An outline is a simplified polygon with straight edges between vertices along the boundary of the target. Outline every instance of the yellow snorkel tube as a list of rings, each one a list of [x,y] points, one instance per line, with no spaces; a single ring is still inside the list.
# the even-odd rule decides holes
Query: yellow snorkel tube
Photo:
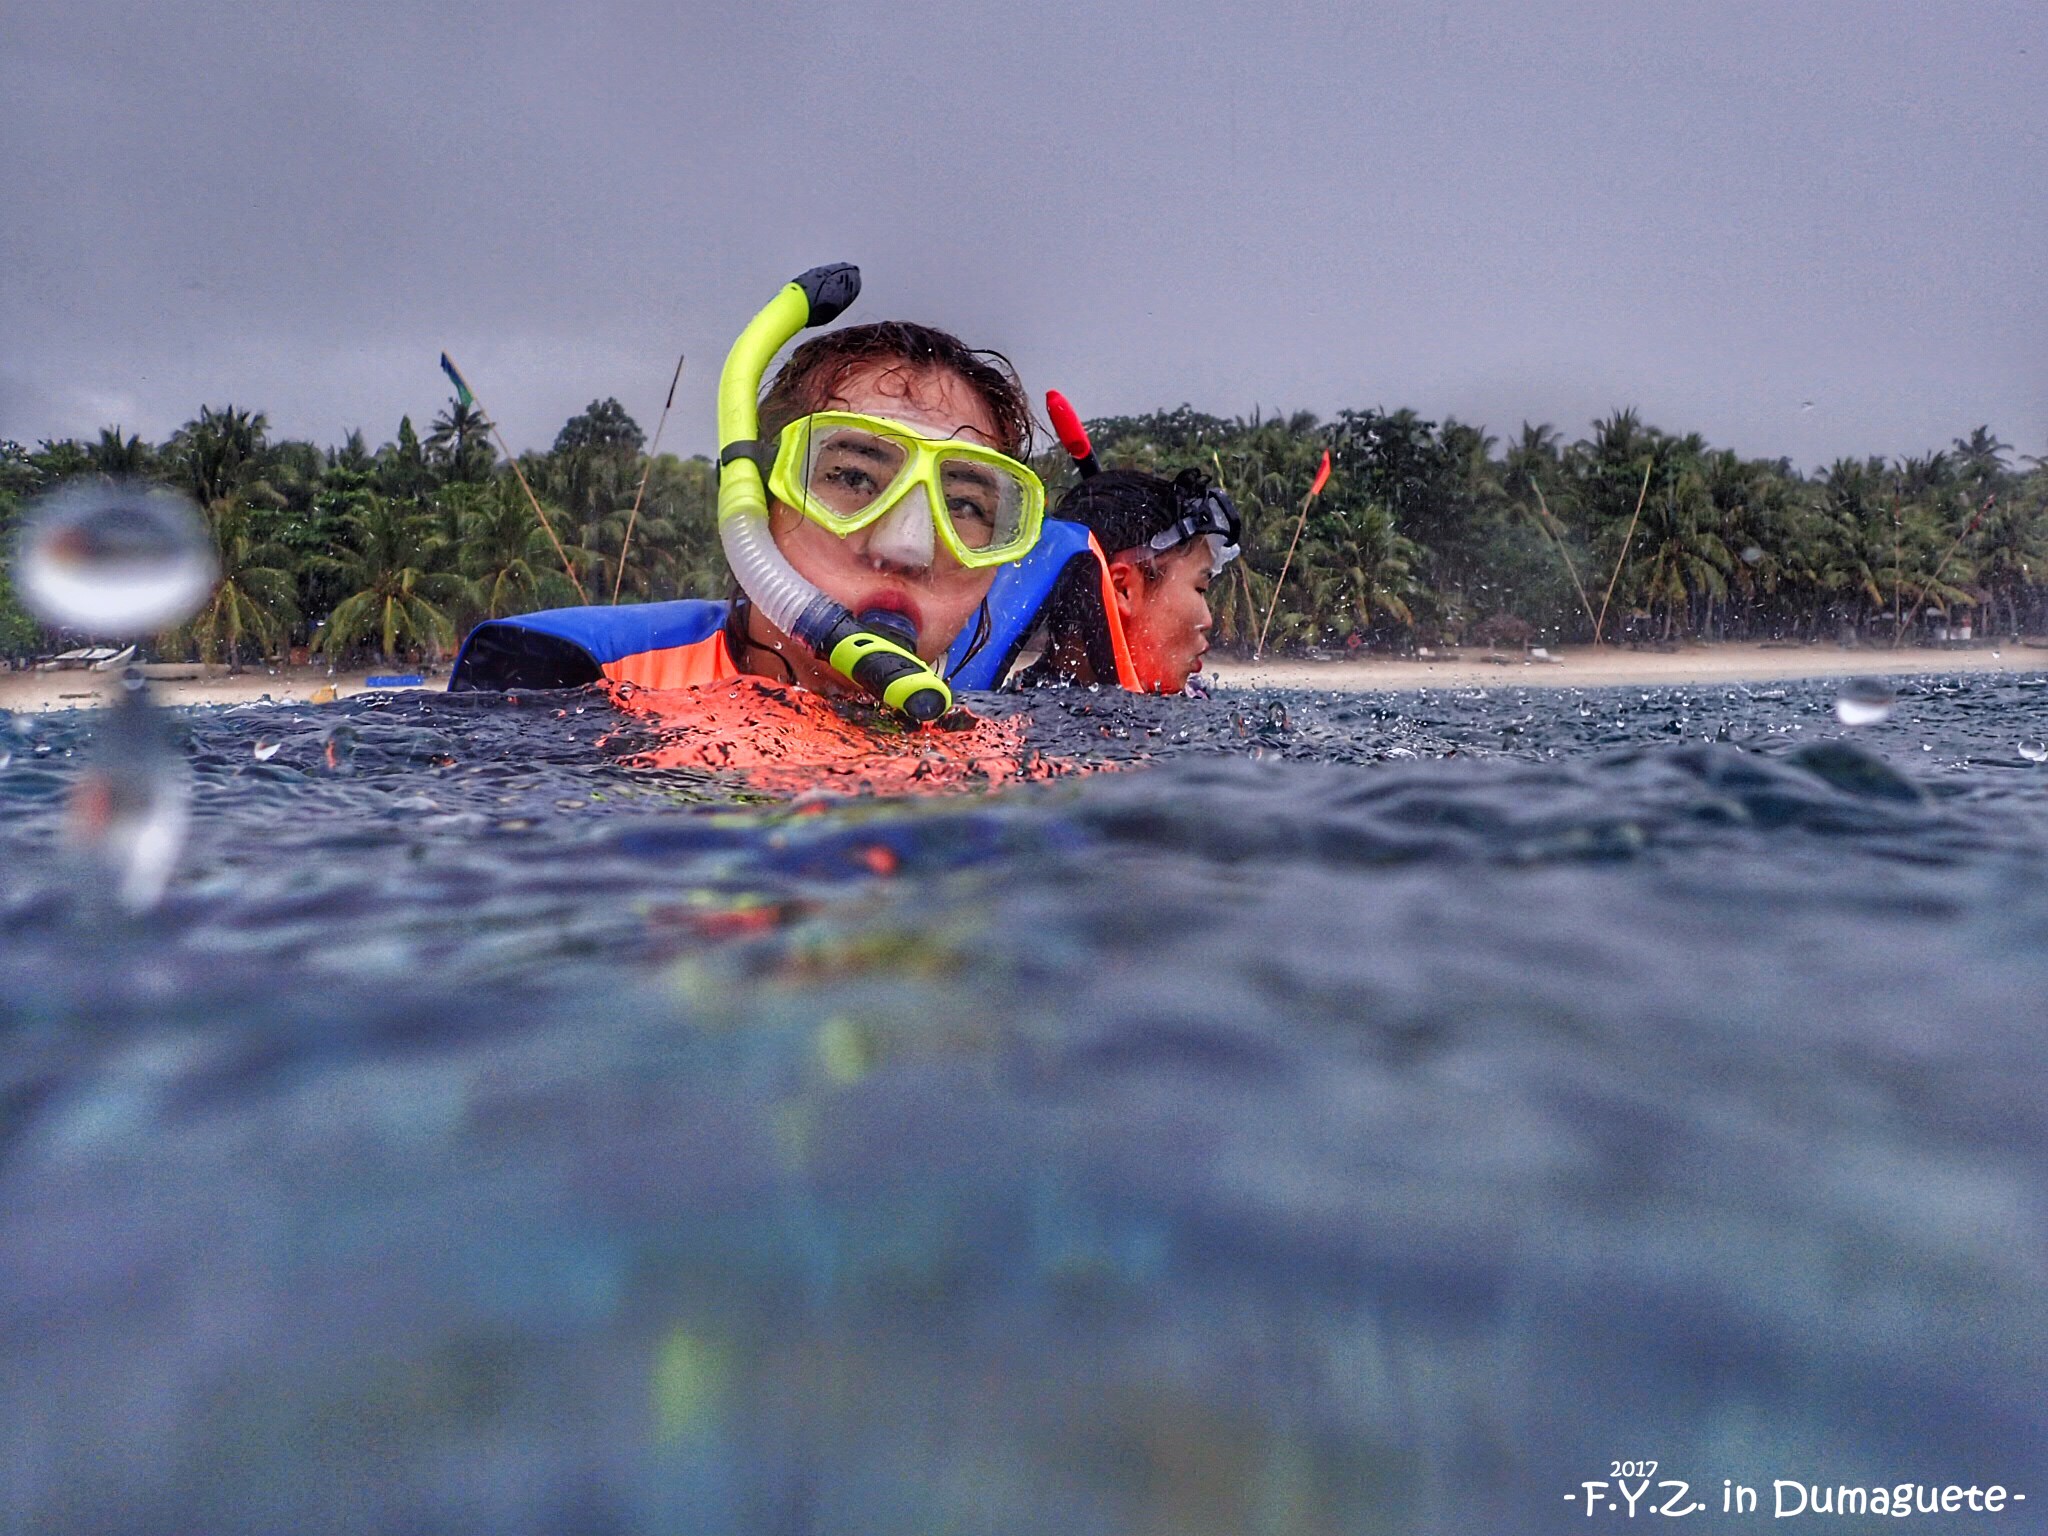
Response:
[[[952,695],[945,681],[910,648],[868,626],[797,573],[770,537],[765,474],[773,455],[759,441],[758,395],[767,367],[781,347],[802,330],[831,322],[856,299],[860,284],[858,268],[848,263],[812,268],[787,285],[751,320],[730,349],[721,373],[718,394],[719,467],[718,522],[723,550],[742,589],[769,622],[801,643],[868,694],[920,724],[936,720],[952,706]]]

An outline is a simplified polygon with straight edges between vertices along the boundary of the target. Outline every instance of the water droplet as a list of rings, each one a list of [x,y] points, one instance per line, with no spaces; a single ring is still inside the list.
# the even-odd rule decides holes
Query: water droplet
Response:
[[[2018,744],[2018,751],[2021,757],[2032,763],[2048,763],[2048,741],[2037,740],[2033,741],[2023,741]]]
[[[1896,694],[1890,686],[1875,680],[1853,680],[1844,684],[1835,703],[1835,715],[1844,726],[1859,727],[1881,723],[1889,718],[1896,704]]]
[[[1741,553],[1741,558],[1746,564],[1754,565],[1760,562],[1764,557],[1764,550],[1759,546],[1752,544],[1743,549]]]
[[[281,749],[281,743],[275,742],[259,742],[254,745],[253,756],[258,762],[266,762],[274,758]]]
[[[15,565],[16,586],[24,605],[47,624],[102,636],[138,638],[165,630],[191,617],[207,599],[219,575],[213,544],[196,509],[183,497],[165,487],[95,481],[64,486],[38,501],[25,518],[18,541]]]
[[[107,881],[120,905],[135,913],[153,906],[167,887],[183,845],[190,814],[190,777],[164,715],[148,703],[146,693],[120,695],[104,716],[90,767],[74,782],[67,804],[66,830],[73,844],[85,851]]]

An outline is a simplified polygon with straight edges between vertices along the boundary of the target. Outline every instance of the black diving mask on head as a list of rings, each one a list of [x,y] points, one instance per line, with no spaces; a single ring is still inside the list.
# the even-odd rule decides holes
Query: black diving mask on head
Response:
[[[1147,541],[1147,547],[1154,552],[1165,553],[1197,538],[1207,538],[1212,562],[1212,576],[1240,554],[1242,519],[1230,498],[1220,487],[1210,486],[1191,492],[1176,486],[1181,517]]]

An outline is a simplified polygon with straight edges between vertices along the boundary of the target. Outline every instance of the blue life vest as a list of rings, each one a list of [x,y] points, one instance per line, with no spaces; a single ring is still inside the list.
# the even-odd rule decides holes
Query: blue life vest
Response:
[[[977,620],[966,628],[948,652],[946,676],[955,689],[992,689],[1001,685],[1040,618],[1046,602],[1072,560],[1093,560],[1090,529],[1081,524],[1047,517],[1034,548],[1020,560],[1001,566]]]
[[[467,637],[451,674],[448,691],[572,688],[609,678],[649,687],[698,686],[736,674],[722,640],[729,604],[703,600],[679,600],[659,603],[561,608],[480,623]]]

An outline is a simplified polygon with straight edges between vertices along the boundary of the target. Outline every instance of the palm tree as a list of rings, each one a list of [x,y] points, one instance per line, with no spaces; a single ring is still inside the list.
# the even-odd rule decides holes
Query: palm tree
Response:
[[[153,450],[134,434],[123,439],[121,427],[101,428],[97,442],[86,449],[96,470],[102,475],[126,477],[140,476],[150,468],[155,456]]]
[[[1745,461],[1730,449],[1707,454],[1699,466],[1723,550],[1734,557],[1726,570],[1727,582],[1720,609],[1725,617],[1732,617],[1739,633],[1751,634],[1765,608],[1783,589],[1797,584],[1811,574],[1800,553],[1798,509],[1790,479],[1769,461]]]
[[[496,456],[489,440],[490,423],[479,407],[458,397],[451,397],[447,408],[436,416],[426,445],[451,480],[466,482],[482,481],[490,474]]]
[[[1217,644],[1251,647],[1256,641],[1298,519],[1300,501],[1316,470],[1322,449],[1318,438],[1296,435],[1282,419],[1254,420],[1238,423],[1234,441],[1201,454],[1187,453],[1191,464],[1214,472],[1237,506],[1244,521],[1243,556],[1223,573],[1221,591],[1212,588]],[[1297,588],[1290,574],[1290,587],[1300,599],[1306,588]],[[1180,465],[1159,465],[1168,474]],[[1311,617],[1296,628],[1313,628]]]
[[[1392,515],[1382,506],[1372,504],[1344,516],[1338,530],[1317,540],[1304,563],[1316,573],[1309,582],[1316,611],[1345,622],[1349,633],[1362,635],[1383,617],[1411,625],[1415,619],[1409,600],[1418,593],[1414,572],[1423,551],[1396,531]]]
[[[1821,515],[1817,571],[1822,589],[1833,597],[1856,603],[1858,622],[1881,610],[1898,580],[1895,553],[1901,533],[1881,505],[1883,462],[1838,459],[1828,468],[1817,491],[1817,509]]]
[[[1546,503],[1558,503],[1563,486],[1562,454],[1557,430],[1547,423],[1535,427],[1524,420],[1519,437],[1506,451],[1501,480],[1503,491],[1518,502],[1533,501],[1535,491],[1542,488]]]
[[[1639,573],[1635,590],[1643,607],[1653,613],[1660,604],[1664,611],[1664,640],[1672,639],[1683,615],[1689,632],[1694,599],[1714,600],[1726,595],[1728,574],[1737,561],[1720,537],[1714,503],[1703,477],[1695,467],[1687,467],[1674,485],[1646,506],[1633,562]]]
[[[569,588],[555,559],[553,548],[521,490],[508,478],[501,477],[468,501],[460,513],[460,564],[482,618],[494,619],[569,600]]]
[[[2038,566],[2048,571],[2048,540],[2044,540],[2040,509],[2024,508],[2014,500],[1994,502],[1984,510],[1971,554],[1976,578],[1989,598],[1987,620],[1994,622],[1998,603],[2003,602],[2007,616],[2006,633],[2019,634],[2021,626],[2020,605],[2022,596],[2033,584],[2032,570]]]
[[[351,430],[340,447],[327,449],[327,465],[330,473],[339,469],[357,478],[357,483],[366,484],[375,467],[375,458],[368,450],[363,432],[359,427]]]
[[[348,546],[341,554],[324,559],[349,593],[336,605],[312,646],[332,657],[362,644],[374,643],[387,663],[406,651],[423,650],[435,659],[454,642],[454,625],[447,608],[465,597],[468,588],[462,577],[435,568],[445,546],[430,515],[371,492],[348,518]]]
[[[1927,455],[1906,457],[1898,461],[1898,476],[1903,494],[1914,499],[1936,492],[1951,484],[1955,468],[1946,452],[1937,451]]]
[[[240,671],[245,645],[252,645],[262,654],[277,654],[284,646],[290,624],[296,619],[295,582],[290,569],[291,552],[277,543],[261,539],[254,528],[249,506],[238,496],[231,495],[212,502],[207,515],[222,575],[207,605],[190,622],[169,636],[168,649],[195,648],[203,661],[216,662],[224,652],[231,671]]]
[[[377,452],[374,478],[379,492],[388,497],[415,502],[424,497],[434,484],[435,471],[408,415],[402,415],[395,441],[384,445]]]
[[[237,494],[249,505],[277,505],[280,500],[265,479],[268,422],[265,413],[244,411],[229,405],[217,410],[203,406],[198,417],[182,426],[166,448],[180,482],[205,508]]]
[[[1955,439],[1953,443],[1958,473],[1981,487],[1992,487],[2008,472],[2004,456],[2011,452],[2011,445],[2000,440],[1986,424],[1973,429],[1969,437]]]

